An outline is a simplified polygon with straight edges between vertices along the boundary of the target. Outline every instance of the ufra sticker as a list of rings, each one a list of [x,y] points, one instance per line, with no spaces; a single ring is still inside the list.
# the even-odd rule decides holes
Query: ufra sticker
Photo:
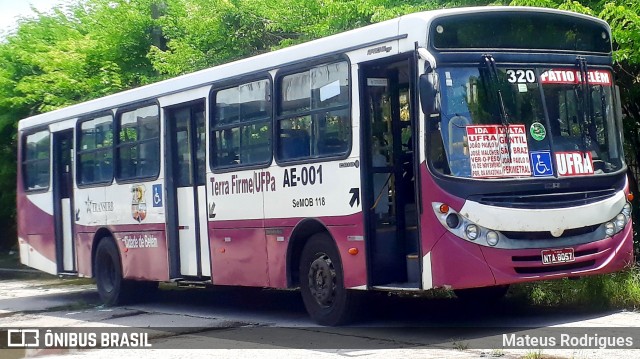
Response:
[[[556,160],[558,175],[563,176],[570,176],[594,174],[592,157],[590,152],[556,152]]]

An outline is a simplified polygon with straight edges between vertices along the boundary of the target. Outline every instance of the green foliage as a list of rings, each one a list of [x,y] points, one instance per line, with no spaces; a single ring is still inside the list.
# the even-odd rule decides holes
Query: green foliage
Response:
[[[578,306],[604,308],[620,308],[635,309],[640,308],[640,268],[634,267],[624,271],[610,274],[586,277],[578,279],[563,279],[552,281],[535,282],[518,285],[513,287],[511,292],[514,297],[522,299],[526,302],[536,305],[551,306]]]
[[[436,2],[385,0],[275,0],[271,1],[235,0],[231,1],[221,0],[165,0],[165,12],[158,22],[167,41],[167,48],[151,47],[148,56],[157,72],[167,76],[173,76],[194,71],[238,59],[303,42],[381,21],[412,12],[435,8]]]

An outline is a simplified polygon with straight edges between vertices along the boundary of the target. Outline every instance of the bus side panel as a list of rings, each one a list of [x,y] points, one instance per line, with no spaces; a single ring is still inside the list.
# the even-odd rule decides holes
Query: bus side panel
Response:
[[[142,226],[132,225],[125,225],[117,227],[118,232],[114,232],[114,236],[120,252],[123,270],[123,278],[138,280],[165,281],[169,281],[168,254],[167,243],[164,228],[164,224],[149,224]]]
[[[322,219],[325,223],[336,243],[341,257],[343,267],[344,279],[344,287],[349,288],[362,287],[367,285],[366,257],[364,237],[364,223],[362,212],[346,216],[330,217]],[[356,254],[350,254],[348,250],[352,248],[358,249]]]
[[[99,187],[79,188],[74,188],[74,207],[76,210],[74,223],[75,225],[74,230],[76,243],[77,263],[78,274],[82,276],[89,277],[93,277],[92,249],[94,237],[99,229],[105,227],[106,223],[106,213],[113,210],[113,200],[107,200],[104,186]]]
[[[287,288],[287,253],[289,242],[294,228],[292,225],[288,225],[289,219],[265,219],[265,229],[267,248],[269,279],[271,287],[278,288]]]
[[[491,286],[495,284],[495,280],[493,275],[483,256],[482,252],[478,245],[461,240],[447,232],[445,233],[431,250],[432,276],[432,283],[433,287],[467,288],[474,287]]]
[[[20,166],[18,166],[18,176],[17,215],[18,221],[17,225],[18,237],[21,261],[24,264],[51,274],[57,274],[55,240],[53,210],[53,202],[51,192],[47,192],[28,195],[24,193],[23,188],[22,176]]]
[[[95,233],[98,229],[98,227],[94,227],[76,226],[76,242],[77,264],[78,275],[85,277],[92,277],[92,244]]]
[[[357,213],[352,215],[331,217],[321,217],[316,219],[324,224],[335,241],[342,260],[345,287],[352,288],[366,285],[366,260],[364,240],[364,230],[362,213]],[[287,288],[286,260],[290,239],[294,229],[305,219],[299,218],[286,218],[284,219],[269,219],[265,221],[269,267],[270,286],[277,288]],[[352,255],[348,252],[350,248],[357,248],[357,254]],[[299,268],[292,268],[293,271]]]
[[[231,285],[269,287],[268,265],[267,267],[264,223],[262,219],[246,220],[209,222],[210,243],[212,263],[212,282],[217,285]]]
[[[425,161],[419,165],[420,173],[422,201],[422,212],[420,216],[421,248],[423,258],[422,277],[424,290],[444,284],[448,284],[442,276],[445,264],[439,256],[447,256],[447,251],[431,253],[439,240],[441,240],[447,231],[438,220],[433,209],[433,203],[444,203],[457,210],[462,207],[464,201],[445,192],[435,183],[430,172],[428,171]],[[440,276],[439,284],[436,284],[435,276]],[[436,265],[442,265],[437,270]],[[441,246],[440,249],[445,248]]]

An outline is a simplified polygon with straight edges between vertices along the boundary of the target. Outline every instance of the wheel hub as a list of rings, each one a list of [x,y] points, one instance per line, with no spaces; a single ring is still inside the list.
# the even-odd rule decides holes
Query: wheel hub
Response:
[[[336,294],[336,284],[336,271],[330,258],[325,254],[321,254],[311,264],[308,275],[310,293],[320,305],[326,307],[332,305]]]

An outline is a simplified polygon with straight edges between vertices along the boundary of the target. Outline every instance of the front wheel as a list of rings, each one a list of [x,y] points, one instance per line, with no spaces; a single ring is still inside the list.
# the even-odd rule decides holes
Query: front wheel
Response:
[[[347,323],[352,317],[353,295],[344,286],[344,280],[341,259],[334,243],[327,234],[316,234],[309,239],[302,251],[299,270],[301,293],[307,311],[313,320],[321,325],[334,326]]]

